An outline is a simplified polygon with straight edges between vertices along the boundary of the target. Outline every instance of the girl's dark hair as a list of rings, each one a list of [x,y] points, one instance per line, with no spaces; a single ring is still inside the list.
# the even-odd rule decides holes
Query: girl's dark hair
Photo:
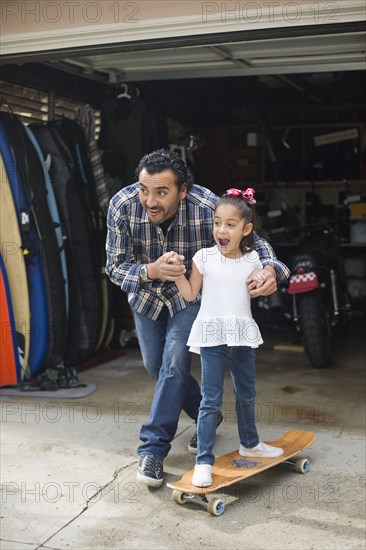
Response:
[[[181,190],[182,186],[186,183],[187,193],[191,191],[194,181],[193,176],[189,170],[181,157],[177,152],[166,149],[160,149],[145,155],[141,160],[136,170],[136,175],[137,181],[142,170],[145,169],[150,175],[158,173],[168,169],[175,173],[178,189]]]
[[[254,248],[254,233],[256,229],[257,225],[257,220],[254,205],[249,205],[245,199],[241,197],[236,197],[223,195],[217,203],[215,209],[215,213],[218,206],[227,204],[233,206],[237,209],[239,213],[241,218],[245,220],[245,223],[253,223],[253,230],[248,235],[243,237],[240,243],[240,250],[244,253],[251,252]]]

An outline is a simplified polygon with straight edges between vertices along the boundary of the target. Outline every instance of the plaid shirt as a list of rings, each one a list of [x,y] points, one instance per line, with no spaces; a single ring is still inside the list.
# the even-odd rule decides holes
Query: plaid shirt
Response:
[[[139,183],[134,183],[118,192],[110,201],[107,220],[108,231],[106,245],[107,259],[106,272],[112,282],[120,286],[122,290],[128,293],[128,301],[133,310],[156,321],[164,305],[168,308],[170,317],[190,304],[180,295],[174,282],[155,280],[140,284],[140,270],[143,265],[156,261],[161,255],[172,250],[185,257],[184,262],[188,276],[191,270],[193,256],[199,249],[213,246],[213,214],[218,197],[206,188],[196,185],[179,204],[177,213],[165,235],[160,226],[151,222],[139,199]],[[267,242],[255,235],[255,248],[263,265],[271,265],[276,271],[278,281],[285,281],[290,275],[288,268],[277,259],[272,248]],[[201,300],[199,295],[194,302]]]

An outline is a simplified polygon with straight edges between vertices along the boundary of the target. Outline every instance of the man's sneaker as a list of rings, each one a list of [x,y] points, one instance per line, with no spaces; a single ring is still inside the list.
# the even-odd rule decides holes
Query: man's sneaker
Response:
[[[239,453],[241,456],[248,457],[274,457],[281,456],[284,452],[282,448],[274,447],[266,444],[261,441],[256,447],[252,448],[246,448],[240,444]]]
[[[209,487],[212,483],[212,466],[208,464],[196,464],[192,478],[192,485],[199,487]]]
[[[188,445],[188,451],[193,454],[197,454],[197,431],[195,431],[194,435],[191,439]],[[217,428],[220,426],[223,421],[223,416],[220,412],[219,415],[217,423]]]
[[[197,454],[197,432],[196,430],[190,441],[188,444],[188,451],[193,454]]]
[[[139,469],[137,475],[137,480],[142,482],[150,486],[155,487],[161,487],[163,480],[163,460],[149,453],[139,455]]]

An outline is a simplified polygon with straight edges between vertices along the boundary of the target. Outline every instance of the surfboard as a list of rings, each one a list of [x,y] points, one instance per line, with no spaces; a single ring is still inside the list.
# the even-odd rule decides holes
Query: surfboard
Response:
[[[34,229],[30,202],[24,193],[13,154],[6,135],[2,121],[0,119],[0,150],[3,160],[12,196],[21,235],[21,246],[24,257],[28,283],[29,308],[31,313],[30,326],[28,330],[29,344],[28,360],[23,366],[21,379],[28,378],[42,366],[47,348],[49,327],[48,322],[47,305],[42,270],[39,254],[39,244]],[[7,113],[0,113],[1,118]]]
[[[18,335],[17,342],[23,361],[21,367],[20,378],[23,380],[27,371],[30,343],[30,311],[28,285],[26,269],[22,246],[22,241],[18,223],[18,220],[10,186],[2,157],[0,154],[0,244],[3,263],[6,270],[14,315],[16,330]]]
[[[19,359],[17,336],[13,311],[11,295],[6,271],[4,263],[0,253],[0,328],[1,332],[0,361],[0,386],[11,384],[17,384],[21,379],[21,367]]]
[[[19,177],[24,197],[24,204],[29,213],[29,227],[35,231],[30,236],[33,242],[33,249],[32,266],[34,262],[39,263],[41,279],[43,287],[38,289],[36,305],[31,303],[31,325],[34,310],[37,314],[37,331],[34,338],[31,342],[29,363],[32,374],[38,373],[40,369],[55,368],[62,368],[66,342],[66,317],[65,280],[62,270],[61,252],[55,229],[55,221],[50,212],[44,166],[34,145],[18,116],[10,113],[1,113],[0,117],[10,146],[13,154],[15,169]]]

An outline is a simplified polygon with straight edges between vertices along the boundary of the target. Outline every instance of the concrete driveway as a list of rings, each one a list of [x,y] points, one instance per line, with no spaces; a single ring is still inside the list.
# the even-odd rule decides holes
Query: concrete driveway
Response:
[[[164,485],[159,489],[151,489],[136,482],[137,460],[135,450],[138,443],[139,426],[147,418],[154,386],[143,367],[138,347],[127,347],[125,356],[80,374],[80,381],[97,384],[97,391],[86,398],[70,400],[63,398],[1,397],[1,479],[2,483],[1,528],[1,550],[46,549],[197,549],[325,549],[365,549],[365,424],[365,347],[361,328],[356,326],[349,339],[338,343],[336,366],[330,370],[319,371],[312,368],[303,354],[283,351],[276,352],[266,346],[258,351],[257,402],[257,423],[262,439],[271,441],[290,429],[307,429],[316,433],[317,439],[303,455],[311,459],[311,471],[306,475],[299,475],[285,466],[275,468],[221,491],[219,495],[226,504],[225,514],[216,518],[194,504],[178,505],[171,501],[171,490]],[[194,432],[194,424],[182,413],[178,431],[170,453],[164,464],[166,481],[176,480],[194,464],[194,457],[187,452],[187,444]],[[223,412],[225,421],[217,433],[216,455],[233,450],[238,446],[231,381],[227,374]],[[193,371],[199,379],[199,363],[195,357]]]

